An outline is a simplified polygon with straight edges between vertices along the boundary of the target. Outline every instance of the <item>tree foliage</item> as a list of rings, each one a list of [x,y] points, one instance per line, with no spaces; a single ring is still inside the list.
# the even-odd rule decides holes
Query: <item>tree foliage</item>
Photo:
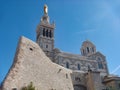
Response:
[[[27,86],[25,86],[20,90],[35,90],[35,87],[34,87],[32,82],[29,82],[31,83]]]

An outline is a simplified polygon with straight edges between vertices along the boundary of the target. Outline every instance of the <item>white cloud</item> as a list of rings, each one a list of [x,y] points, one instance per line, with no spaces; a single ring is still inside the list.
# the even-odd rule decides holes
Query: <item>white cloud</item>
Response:
[[[111,73],[112,74],[113,74],[119,70],[120,69],[120,65],[116,67]]]
[[[77,34],[88,33],[95,32],[97,30],[93,29],[85,29],[87,30],[82,30],[78,32],[75,33]]]

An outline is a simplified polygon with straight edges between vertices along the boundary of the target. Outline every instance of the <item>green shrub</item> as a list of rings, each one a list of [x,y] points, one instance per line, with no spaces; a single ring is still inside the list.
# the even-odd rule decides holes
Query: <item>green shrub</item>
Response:
[[[35,90],[35,87],[34,87],[32,82],[29,82],[31,83],[27,86],[25,86],[20,90]]]

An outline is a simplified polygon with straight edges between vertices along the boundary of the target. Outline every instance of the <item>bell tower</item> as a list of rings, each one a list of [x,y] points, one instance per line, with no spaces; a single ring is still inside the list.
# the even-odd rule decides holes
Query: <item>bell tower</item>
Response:
[[[53,23],[51,24],[49,19],[48,12],[48,6],[46,5],[44,5],[44,15],[42,17],[40,22],[37,27],[36,34],[37,34],[36,39],[37,44],[39,45],[46,54],[48,57],[52,57],[53,53],[54,45],[54,34],[55,24]]]

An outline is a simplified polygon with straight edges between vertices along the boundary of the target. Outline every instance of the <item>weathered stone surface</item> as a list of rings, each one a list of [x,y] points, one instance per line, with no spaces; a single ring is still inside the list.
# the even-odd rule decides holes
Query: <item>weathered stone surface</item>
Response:
[[[30,84],[28,83],[33,82],[34,86],[35,86],[36,90],[73,90],[73,87],[71,78],[70,73],[71,75],[72,71],[67,69],[52,62],[51,61],[44,53],[40,47],[34,42],[24,37],[21,37],[19,42],[15,57],[14,62],[10,70],[3,83],[2,88],[4,90],[12,90],[13,88],[17,88],[17,90],[21,90],[19,89],[24,86]]]

